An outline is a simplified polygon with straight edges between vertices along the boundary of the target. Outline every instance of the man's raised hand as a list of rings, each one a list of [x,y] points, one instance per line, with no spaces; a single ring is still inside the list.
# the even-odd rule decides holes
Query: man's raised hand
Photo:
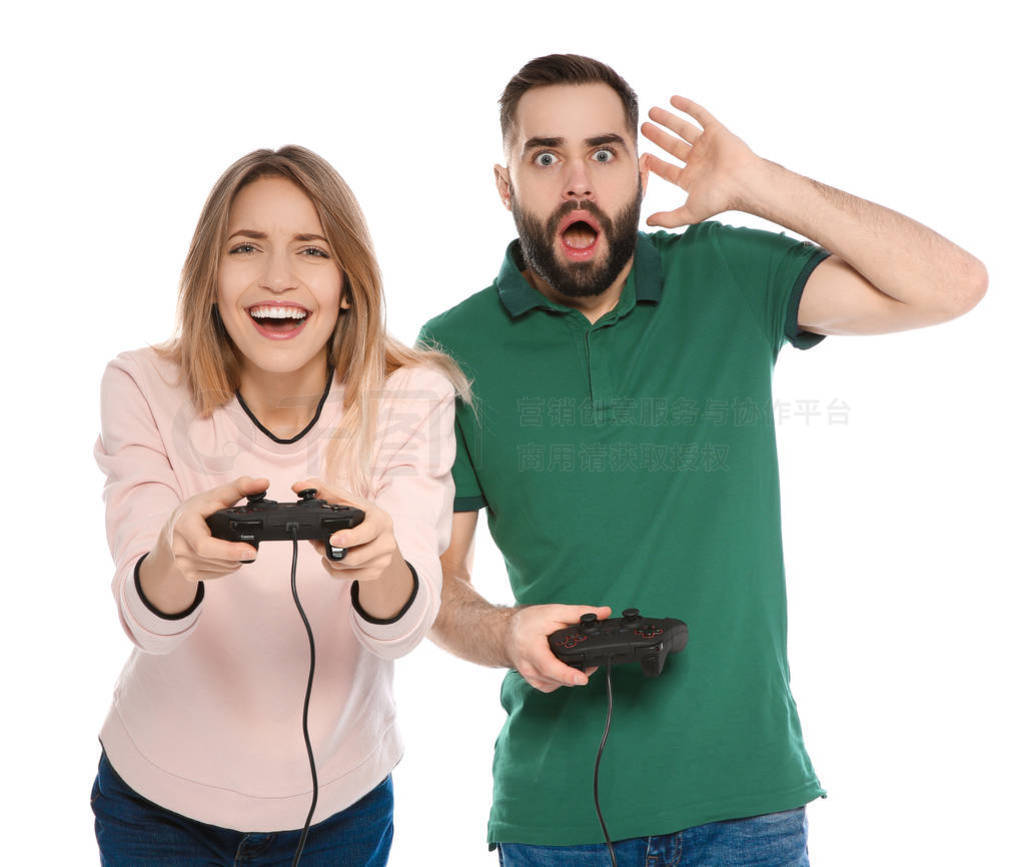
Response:
[[[744,210],[744,194],[761,161],[744,142],[728,130],[705,109],[691,100],[675,95],[670,101],[673,107],[695,119],[700,126],[661,107],[653,107],[648,114],[655,123],[645,122],[641,127],[641,134],[685,165],[680,166],[645,152],[641,158],[641,167],[648,168],[660,177],[678,186],[688,194],[685,204],[674,210],[654,213],[647,220],[647,225],[671,228],[697,223],[729,209]]]

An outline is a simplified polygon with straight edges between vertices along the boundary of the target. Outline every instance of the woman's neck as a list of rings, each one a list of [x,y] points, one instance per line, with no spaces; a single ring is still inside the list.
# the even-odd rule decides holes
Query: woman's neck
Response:
[[[301,369],[290,373],[275,373],[261,370],[248,363],[243,366],[240,376],[241,382],[238,390],[247,407],[265,428],[280,439],[290,439],[306,428],[314,417],[327,385],[328,368],[325,352],[313,359]]]

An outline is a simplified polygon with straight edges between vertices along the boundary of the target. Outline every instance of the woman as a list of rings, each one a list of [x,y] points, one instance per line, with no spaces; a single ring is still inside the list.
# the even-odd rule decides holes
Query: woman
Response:
[[[358,203],[330,165],[308,150],[293,146],[246,155],[223,173],[205,204],[183,269],[176,339],[163,346],[122,353],[107,366],[102,385],[102,431],[94,453],[104,473],[109,544],[116,563],[113,590],[123,627],[135,645],[100,736],[104,751],[92,798],[103,864],[278,863],[302,850],[304,864],[384,864],[391,841],[391,770],[401,756],[391,695],[392,660],[412,649],[429,629],[440,603],[440,554],[447,546],[451,526],[454,392],[469,398],[466,380],[445,355],[406,348],[386,335],[379,272]],[[289,586],[294,545],[283,541],[254,546],[212,538],[205,517],[252,494],[287,503],[309,488],[329,502],[354,505],[366,514],[359,526],[336,533],[330,543],[348,550],[342,561],[327,559],[321,542],[299,542],[295,582],[312,632],[308,639]],[[311,641],[315,641],[316,672],[308,693]]]

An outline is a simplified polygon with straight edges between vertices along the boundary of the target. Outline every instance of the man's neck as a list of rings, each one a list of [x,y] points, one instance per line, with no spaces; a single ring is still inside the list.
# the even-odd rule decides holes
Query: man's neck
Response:
[[[614,309],[620,299],[622,290],[633,264],[634,259],[632,255],[611,285],[598,294],[585,296],[566,295],[558,291],[528,268],[521,273],[530,285],[550,300],[562,305],[579,310],[592,325],[604,315]]]

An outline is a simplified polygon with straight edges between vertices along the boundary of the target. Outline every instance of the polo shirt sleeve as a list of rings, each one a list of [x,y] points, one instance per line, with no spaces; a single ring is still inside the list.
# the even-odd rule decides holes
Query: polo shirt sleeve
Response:
[[[786,341],[798,349],[808,349],[820,343],[825,336],[801,329],[797,323],[798,309],[807,280],[816,266],[831,254],[809,241],[800,241],[785,234],[743,227],[732,227],[710,222],[709,227],[717,251],[724,259],[731,281],[756,319],[776,355]]]
[[[456,456],[452,471],[455,487],[454,512],[475,511],[486,507],[487,503],[480,486],[467,444],[466,434],[462,417],[473,412],[471,408],[462,405],[460,400],[460,410],[456,419]],[[470,430],[476,430],[474,421],[471,419],[466,422]]]

